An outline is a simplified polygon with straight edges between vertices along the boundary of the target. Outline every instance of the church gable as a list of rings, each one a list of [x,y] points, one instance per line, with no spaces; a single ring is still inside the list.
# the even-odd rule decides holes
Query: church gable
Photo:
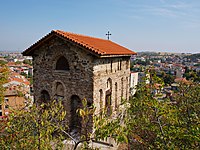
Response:
[[[45,41],[34,50],[32,55],[36,64],[34,67],[34,69],[38,67],[41,69],[41,68],[48,69],[49,73],[51,73],[51,71],[64,72],[78,72],[82,70],[89,69],[91,69],[89,65],[92,61],[93,59],[92,55],[83,49],[58,37],[54,37],[49,39]]]
[[[34,44],[22,53],[24,54],[22,55],[29,55],[27,56],[33,55],[34,51],[46,41],[54,37],[58,37],[68,42],[73,43],[80,47],[87,50],[94,55],[98,56],[99,57],[103,57],[118,56],[116,57],[123,56],[128,56],[136,54],[136,53],[128,49],[109,40],[105,40],[103,39],[86,36],[72,33],[62,31],[58,30],[53,30],[53,31]]]

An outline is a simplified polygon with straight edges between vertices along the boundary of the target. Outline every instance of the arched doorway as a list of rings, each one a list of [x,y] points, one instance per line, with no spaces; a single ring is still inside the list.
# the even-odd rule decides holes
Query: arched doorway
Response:
[[[50,96],[48,92],[49,91],[43,90],[42,89],[39,102],[42,103],[46,103],[50,101]]]
[[[112,92],[112,81],[110,77],[107,81],[107,89],[105,95],[106,93],[105,102],[105,106],[107,115],[110,116],[112,112],[112,98],[111,100]]]
[[[82,120],[80,116],[78,115],[77,110],[77,109],[82,108],[82,104],[81,100],[77,95],[73,95],[71,98],[71,119],[70,126],[70,130],[74,132],[79,133],[81,132],[81,126],[82,126],[81,124]]]

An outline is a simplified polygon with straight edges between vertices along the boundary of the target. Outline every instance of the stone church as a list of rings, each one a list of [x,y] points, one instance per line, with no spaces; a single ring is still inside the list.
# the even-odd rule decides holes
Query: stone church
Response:
[[[87,99],[89,105],[95,104],[97,114],[101,109],[107,108],[109,114],[111,110],[117,110],[122,98],[127,99],[129,98],[129,88],[130,66],[130,56],[136,54],[136,53],[111,41],[67,32],[57,30],[53,30],[23,52],[23,56],[33,56],[33,62],[34,74],[33,79],[34,97],[36,102],[46,102],[51,99],[61,99],[67,112],[67,120],[71,130],[81,124],[80,120],[76,114],[76,109],[81,107],[81,100],[85,98]]]

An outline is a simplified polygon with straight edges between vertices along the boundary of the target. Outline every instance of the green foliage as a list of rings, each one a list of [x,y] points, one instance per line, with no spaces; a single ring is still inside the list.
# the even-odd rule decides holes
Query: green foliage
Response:
[[[128,143],[128,132],[126,125],[128,121],[127,113],[126,111],[129,106],[128,103],[124,103],[124,104],[120,106],[118,114],[113,113],[109,115],[107,114],[106,109],[100,112],[100,114],[95,114],[95,108],[92,106],[88,107],[87,101],[88,100],[84,99],[82,101],[82,105],[83,107],[77,110],[77,112],[82,118],[82,123],[81,136],[82,134],[81,140],[77,143],[82,142],[83,144],[82,149],[92,149],[89,145],[88,141],[95,140],[93,141],[106,140],[109,138],[113,138],[118,143],[124,142]],[[92,122],[93,124],[93,131],[91,131],[92,127]],[[78,144],[76,144],[75,149],[77,145]],[[93,120],[93,122],[90,121]]]
[[[166,74],[165,72],[160,72],[162,73],[158,75],[158,73],[155,75],[161,78],[162,79],[163,79],[165,85],[170,85],[174,82],[175,78],[176,77],[170,74]]]
[[[16,61],[15,64],[17,65],[21,65],[23,63],[19,61]]]
[[[105,140],[109,138],[113,138],[116,142],[121,143],[125,142],[129,144],[130,149],[200,149],[200,131],[199,126],[200,122],[199,118],[200,110],[199,112],[200,104],[200,88],[199,84],[186,84],[180,85],[180,90],[174,98],[176,102],[172,102],[167,99],[163,101],[158,101],[153,97],[152,92],[155,83],[159,83],[162,84],[162,81],[153,74],[151,74],[151,81],[150,85],[142,84],[138,88],[135,96],[128,102],[125,101],[119,108],[119,112],[115,114],[111,114],[109,117],[105,111],[100,113],[101,115],[96,114],[93,116],[94,128],[94,133],[89,137],[98,140]],[[79,111],[82,116],[86,115],[85,111]]]
[[[30,82],[30,85],[33,85],[33,77],[30,77],[30,81],[29,79]]]
[[[128,101],[124,101],[119,107],[117,111],[109,115],[107,115],[106,109],[98,114],[97,115],[94,106],[88,106],[88,103],[86,99],[82,99],[82,107],[77,110],[77,113],[81,116],[82,120],[81,138],[79,142],[75,142],[75,149],[79,143],[83,143],[83,149],[91,149],[89,146],[88,141],[95,140],[105,140],[112,137],[117,143],[127,143],[131,149],[200,149],[200,127],[199,129],[200,120],[199,116],[200,112],[200,85],[195,83],[189,84],[183,84],[179,86],[179,90],[174,99],[174,103],[167,99],[163,101],[156,100],[152,94],[155,83],[164,84],[163,80],[155,75],[155,72],[150,72],[150,84],[146,85],[145,82],[138,86],[135,96]],[[68,128],[64,125],[66,124],[64,119],[66,114],[62,105],[61,102],[52,101],[54,102],[48,104],[34,105],[27,111],[17,111],[13,112],[9,115],[8,119],[0,122],[0,149],[51,149],[53,148],[58,149],[62,147],[62,140],[65,138],[60,131],[64,131]],[[6,78],[2,78],[1,82],[3,83]]]
[[[200,67],[200,63],[196,64],[193,66]]]
[[[200,104],[200,88],[199,84],[192,84],[190,85],[180,85],[180,91],[176,97],[173,103],[168,100],[162,101],[158,101],[152,96],[151,92],[151,88],[146,88],[148,86],[144,85],[140,86],[135,94],[137,95],[130,100],[131,106],[129,112],[131,118],[127,126],[131,127],[131,131],[129,135],[129,138],[131,149],[200,149],[200,131],[199,126],[200,122],[199,118],[200,110],[199,112]]]
[[[191,80],[195,82],[200,82],[200,72],[190,71],[183,74],[185,75],[183,75],[187,80]]]
[[[6,65],[8,63],[6,61],[2,60],[0,60],[0,66]]]
[[[23,62],[24,64],[28,64],[28,65],[32,66],[32,61],[27,59],[26,58]]]
[[[173,75],[167,74],[166,74],[163,79],[165,84],[168,85],[170,85],[174,82],[175,78]]]
[[[200,122],[200,109],[199,111],[200,105],[200,86],[199,84],[195,84],[185,85],[184,84],[180,86],[180,93],[175,97],[177,104],[176,102],[177,117],[178,121],[175,127],[177,133],[178,130],[179,132],[176,137],[177,140],[176,143],[178,145],[184,149],[195,149],[200,148],[200,130],[199,126]]]
[[[190,71],[189,67],[186,66],[184,69],[185,69],[185,73],[189,73],[191,70]]]
[[[22,72],[19,74],[25,77],[29,76],[25,73],[23,72]]]
[[[7,82],[8,76],[9,71],[6,65],[4,65],[0,64],[0,103],[3,101],[5,88],[4,89],[3,84],[5,84]]]
[[[117,143],[121,143],[124,142],[128,143],[128,133],[129,131],[126,125],[129,121],[129,117],[127,116],[127,112],[129,105],[129,103],[125,103],[120,106],[118,114],[114,114],[114,113],[109,116],[108,116],[106,111],[101,112],[101,115],[95,115],[94,120],[94,127],[95,139],[98,140],[106,140],[109,138],[113,138]]]
[[[82,119],[82,126],[81,137],[82,135],[81,140],[83,140],[88,141],[91,137],[91,133],[92,121],[91,123],[92,116],[95,110],[93,107],[94,106],[88,106],[87,101],[88,100],[84,99],[82,101],[82,106],[84,107],[77,109],[77,113],[79,114]]]
[[[64,138],[60,131],[66,129],[65,123],[64,119],[66,114],[62,105],[61,102],[59,102],[53,101],[48,104],[44,104],[38,105],[35,104],[27,110],[22,110],[14,111],[10,113],[7,119],[0,123],[0,149],[48,149],[59,148],[63,147],[61,142]]]
[[[22,91],[18,91],[17,89],[17,94],[19,97],[23,97],[24,95]]]
[[[157,83],[162,85],[163,87],[164,83],[163,79],[157,76],[155,70],[151,69],[153,70],[150,70],[150,81],[152,85],[156,84]]]

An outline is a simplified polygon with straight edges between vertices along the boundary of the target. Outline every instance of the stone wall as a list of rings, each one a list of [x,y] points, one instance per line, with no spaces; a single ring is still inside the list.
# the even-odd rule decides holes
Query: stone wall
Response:
[[[109,92],[111,93],[111,103],[113,110],[117,110],[118,107],[121,102],[121,98],[128,99],[129,97],[129,87],[130,65],[130,57],[119,57],[99,58],[93,55],[87,50],[77,45],[70,41],[63,40],[63,39],[55,37],[46,41],[39,47],[35,51],[33,55],[34,81],[34,92],[35,100],[38,101],[41,99],[41,94],[44,90],[48,92],[51,99],[62,98],[67,114],[66,120],[69,122],[71,119],[71,100],[72,96],[76,95],[81,99],[86,98],[91,105],[93,102],[98,112],[101,108],[105,108],[106,93]],[[56,70],[56,64],[58,60],[62,55],[68,60],[69,70]]]
[[[94,83],[93,87],[94,91],[93,99],[96,104],[97,109],[97,113],[101,109],[105,108],[105,101],[106,93],[110,88],[111,90],[111,100],[112,110],[117,110],[118,107],[121,102],[121,99],[128,99],[129,97],[129,86],[130,66],[130,57],[121,57],[119,58],[115,57],[113,58],[105,58],[97,59],[95,60],[94,71]],[[112,85],[107,85],[110,84]]]
[[[81,99],[85,98],[92,103],[93,91],[93,80],[92,76],[93,76],[92,70],[93,66],[92,61],[93,63],[93,57],[91,54],[70,42],[66,42],[59,38],[54,38],[45,43],[34,52],[33,58],[34,78],[33,77],[34,83],[34,92],[35,100],[37,101],[40,99],[41,93],[43,90],[47,91],[52,99],[54,99],[56,94],[56,87],[57,83],[62,83],[64,92],[63,98],[64,96],[63,101],[66,108],[67,114],[67,120],[70,120],[70,100],[73,95],[77,95]],[[69,66],[69,70],[65,71],[55,70],[56,66],[56,63],[60,56],[64,56],[68,61]]]

